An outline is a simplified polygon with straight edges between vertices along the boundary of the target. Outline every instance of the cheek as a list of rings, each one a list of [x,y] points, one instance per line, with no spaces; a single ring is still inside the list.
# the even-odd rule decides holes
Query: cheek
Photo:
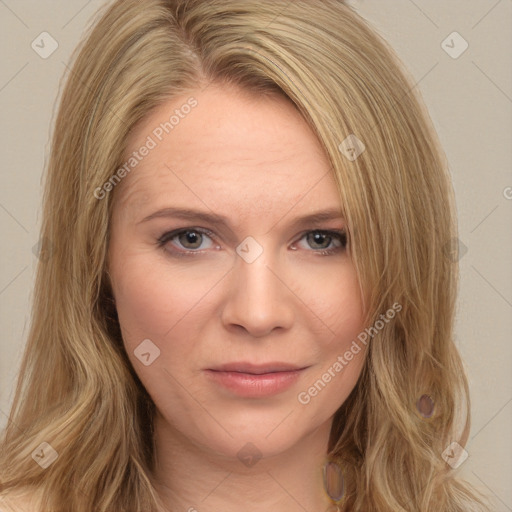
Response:
[[[321,327],[318,337],[322,346],[328,345],[328,350],[340,350],[356,336],[363,328],[364,313],[359,285],[353,266],[348,264],[324,275],[321,280],[315,275],[310,276],[308,281],[304,282],[305,286],[301,290],[301,296],[307,298],[304,302],[312,314],[311,316],[316,318]]]
[[[150,258],[145,254],[137,255],[124,255],[121,268],[114,279],[114,294],[121,327],[127,335],[125,340],[133,344],[133,337],[154,338],[161,341],[180,323],[186,321],[187,315],[191,310],[198,307],[201,300],[215,284],[211,276],[205,276],[181,273],[170,269],[164,258],[160,259]]]
[[[366,353],[366,345],[358,340],[358,336],[365,330],[364,313],[359,285],[355,271],[351,265],[347,266],[332,274],[324,282],[328,284],[323,287],[324,294],[316,293],[310,309],[322,320],[323,331],[317,335],[318,364],[310,374],[306,380],[297,399],[300,404],[306,407],[307,413],[313,413],[326,418],[337,410],[346,399],[356,384],[364,364]]]
[[[166,282],[162,279],[154,279],[154,274],[146,270],[143,265],[138,265],[127,259],[123,267],[123,275],[117,280],[114,292],[119,320],[126,342],[133,343],[139,338],[159,338],[164,332],[172,327],[174,317],[180,313],[177,309],[171,308],[171,304],[184,304],[184,297],[180,297],[180,287]]]
[[[119,272],[112,272],[114,293],[125,349],[133,367],[144,385],[157,404],[182,408],[186,406],[186,399],[180,392],[181,386],[176,384],[175,377],[188,388],[190,376],[185,370],[188,361],[197,359],[200,349],[198,341],[200,330],[203,324],[210,316],[206,312],[204,303],[201,299],[213,285],[212,276],[193,279],[191,275],[169,270],[169,265],[164,259],[150,258],[147,253],[129,254],[125,252],[122,258],[122,265],[115,267]],[[168,393],[173,388],[177,393]]]
[[[366,345],[358,341],[358,337],[364,330],[364,314],[359,284],[354,276],[346,280],[347,286],[339,295],[340,299],[334,331],[336,335],[329,351],[329,356],[326,362],[326,369],[327,373],[322,376],[323,381],[332,382],[337,391],[344,401],[356,383],[364,363],[366,352]]]

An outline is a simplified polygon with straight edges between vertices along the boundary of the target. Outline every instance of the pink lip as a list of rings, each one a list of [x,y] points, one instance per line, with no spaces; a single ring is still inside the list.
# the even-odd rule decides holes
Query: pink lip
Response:
[[[270,363],[262,365],[256,365],[249,363],[234,363],[222,365],[216,368],[206,370],[206,374],[215,382],[221,385],[237,395],[244,397],[261,397],[273,395],[284,391],[295,383],[305,369],[284,363]]]
[[[303,367],[282,362],[272,362],[260,364],[256,364],[248,362],[233,362],[220,365],[209,369],[215,371],[232,372],[236,372],[252,374],[259,374],[281,372],[293,371],[302,369]]]

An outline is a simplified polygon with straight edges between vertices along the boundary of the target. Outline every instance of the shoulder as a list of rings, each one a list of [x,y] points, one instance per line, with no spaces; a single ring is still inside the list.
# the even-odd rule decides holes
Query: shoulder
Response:
[[[0,497],[0,512],[38,512],[34,493],[28,492],[14,491],[5,496]]]

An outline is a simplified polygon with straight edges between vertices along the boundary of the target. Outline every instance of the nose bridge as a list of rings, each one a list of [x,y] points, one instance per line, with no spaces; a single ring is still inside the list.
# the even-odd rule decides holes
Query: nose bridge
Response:
[[[235,264],[235,272],[238,283],[243,283],[247,297],[251,297],[253,300],[266,298],[271,299],[275,294],[280,292],[277,288],[278,281],[271,270],[275,266],[275,259],[270,257],[269,252],[260,255],[255,261],[248,262],[240,258]]]
[[[241,244],[237,249],[237,255],[234,265],[230,287],[223,314],[224,324],[235,324],[243,327],[254,336],[262,336],[270,332],[277,327],[289,328],[293,321],[292,301],[289,296],[290,292],[275,274],[279,275],[278,259],[272,251],[264,249],[253,242],[248,240],[247,245]]]

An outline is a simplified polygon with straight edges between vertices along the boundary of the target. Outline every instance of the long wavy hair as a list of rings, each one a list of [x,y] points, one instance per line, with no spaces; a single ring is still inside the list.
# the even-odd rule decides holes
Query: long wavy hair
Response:
[[[159,500],[150,480],[154,452],[152,422],[155,406],[134,371],[124,350],[108,274],[109,226],[115,189],[100,200],[96,190],[109,180],[122,163],[128,137],[135,125],[164,101],[212,83],[231,83],[259,95],[284,95],[292,102],[317,135],[329,159],[351,235],[351,249],[365,302],[367,326],[398,302],[403,308],[369,343],[365,364],[355,389],[334,416],[328,456],[343,467],[346,488],[343,510],[371,512],[487,510],[484,499],[457,477],[441,455],[453,440],[464,446],[469,432],[468,382],[452,336],[458,267],[453,249],[457,234],[447,162],[417,88],[388,44],[353,9],[337,0],[117,0],[103,8],[74,55],[60,100],[45,181],[41,243],[29,333],[10,415],[0,446],[0,496],[28,489],[45,512],[157,512]],[[45,469],[34,461],[47,442],[59,457]],[[365,150],[355,159],[344,145],[351,135],[363,142]]]

